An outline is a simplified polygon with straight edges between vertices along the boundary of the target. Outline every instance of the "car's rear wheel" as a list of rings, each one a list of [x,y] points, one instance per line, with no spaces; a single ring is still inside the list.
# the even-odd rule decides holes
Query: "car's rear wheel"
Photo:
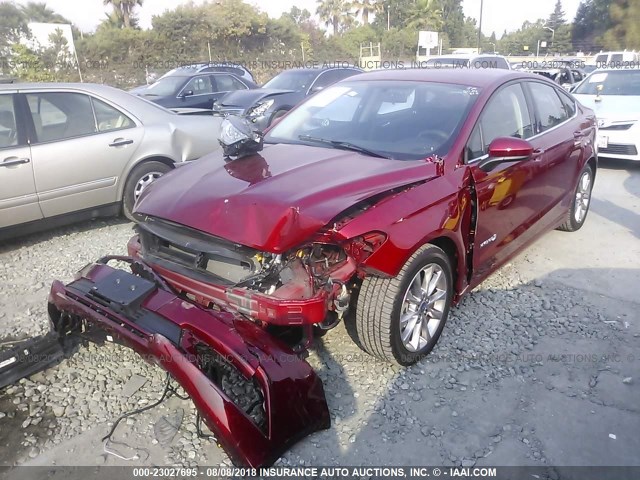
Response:
[[[133,221],[132,211],[136,201],[144,189],[155,180],[172,169],[168,165],[158,161],[149,161],[141,164],[134,168],[130,174],[125,185],[123,196],[123,211],[126,217]]]
[[[589,209],[594,179],[594,174],[593,169],[590,165],[586,165],[581,173],[572,199],[572,203],[564,223],[558,228],[561,230],[571,232],[579,230],[585,222]]]
[[[366,352],[379,358],[402,365],[411,365],[429,353],[437,343],[446,322],[453,295],[453,280],[451,264],[447,254],[435,245],[427,244],[412,255],[395,278],[366,277],[363,282],[356,307],[355,329],[358,341]]]

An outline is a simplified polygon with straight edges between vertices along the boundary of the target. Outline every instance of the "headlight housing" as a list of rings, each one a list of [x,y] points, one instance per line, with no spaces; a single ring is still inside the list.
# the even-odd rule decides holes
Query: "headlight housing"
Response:
[[[270,99],[265,101],[260,102],[254,107],[253,107],[249,113],[249,116],[253,118],[263,116],[269,109],[274,103],[274,99]]]
[[[223,149],[224,155],[233,159],[240,158],[257,152],[263,149],[263,137],[261,132],[255,129],[251,122],[245,118],[234,116],[230,116],[223,119],[220,129],[219,142]]]

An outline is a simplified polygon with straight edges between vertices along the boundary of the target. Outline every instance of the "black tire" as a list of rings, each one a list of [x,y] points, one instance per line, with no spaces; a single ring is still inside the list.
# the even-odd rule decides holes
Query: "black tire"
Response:
[[[427,244],[416,251],[408,260],[395,278],[366,277],[363,281],[356,306],[355,331],[357,342],[368,353],[381,359],[404,366],[413,364],[428,354],[436,344],[445,325],[451,304],[453,291],[453,277],[450,259],[444,251],[435,245]],[[428,264],[436,264],[442,269],[446,283],[446,293],[440,322],[425,346],[417,351],[409,351],[400,338],[400,316],[405,295],[416,275]]]
[[[570,232],[574,232],[580,229],[584,223],[587,217],[590,205],[591,195],[594,183],[594,173],[593,169],[590,165],[586,165],[581,172],[578,178],[578,183],[574,191],[571,201],[571,205],[568,211],[563,224],[558,227],[558,230]],[[589,175],[590,183],[588,189],[588,193],[586,210],[580,220],[576,219],[576,212],[578,205],[577,198],[583,177],[587,172]]]
[[[146,176],[156,173],[163,175],[173,169],[166,164],[159,161],[147,161],[135,167],[130,174],[125,184],[123,195],[123,212],[126,217],[133,221],[135,220],[132,215],[132,211],[135,203],[136,193],[136,187],[141,180]]]

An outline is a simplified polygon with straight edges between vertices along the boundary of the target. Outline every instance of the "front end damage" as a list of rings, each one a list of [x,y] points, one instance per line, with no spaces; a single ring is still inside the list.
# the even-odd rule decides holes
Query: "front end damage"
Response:
[[[364,260],[385,241],[386,236],[379,232],[372,232],[353,239],[341,239],[335,229],[325,229],[300,246],[281,253],[267,252],[237,244],[179,225],[148,216],[138,224],[138,234],[128,242],[128,255],[146,263],[178,292],[209,309],[235,312],[245,316],[264,328],[270,325],[289,327],[300,326],[306,331],[313,325],[326,330],[338,324],[348,309],[352,291],[357,288],[358,278],[364,274],[359,268]]]
[[[271,464],[294,442],[313,432],[330,426],[330,419],[321,381],[308,364],[290,348],[253,322],[237,314],[209,309],[186,299],[143,263],[127,257],[106,257],[82,269],[74,281],[66,286],[58,281],[53,283],[49,299],[49,313],[53,330],[62,338],[75,338],[98,342],[111,341],[130,347],[148,361],[166,370],[187,392],[205,422],[234,463],[254,467]],[[130,272],[107,265],[112,261],[129,263]]]

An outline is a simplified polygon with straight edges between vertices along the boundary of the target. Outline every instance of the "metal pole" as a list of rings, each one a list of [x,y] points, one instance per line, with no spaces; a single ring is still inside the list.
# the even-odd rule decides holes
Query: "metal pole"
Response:
[[[483,0],[480,0],[480,15],[479,19],[478,36],[477,47],[478,53],[481,53],[481,41],[482,31],[481,33],[482,26],[483,6]]]
[[[536,56],[536,60],[539,56],[540,40],[541,39],[538,39],[537,45]]]

